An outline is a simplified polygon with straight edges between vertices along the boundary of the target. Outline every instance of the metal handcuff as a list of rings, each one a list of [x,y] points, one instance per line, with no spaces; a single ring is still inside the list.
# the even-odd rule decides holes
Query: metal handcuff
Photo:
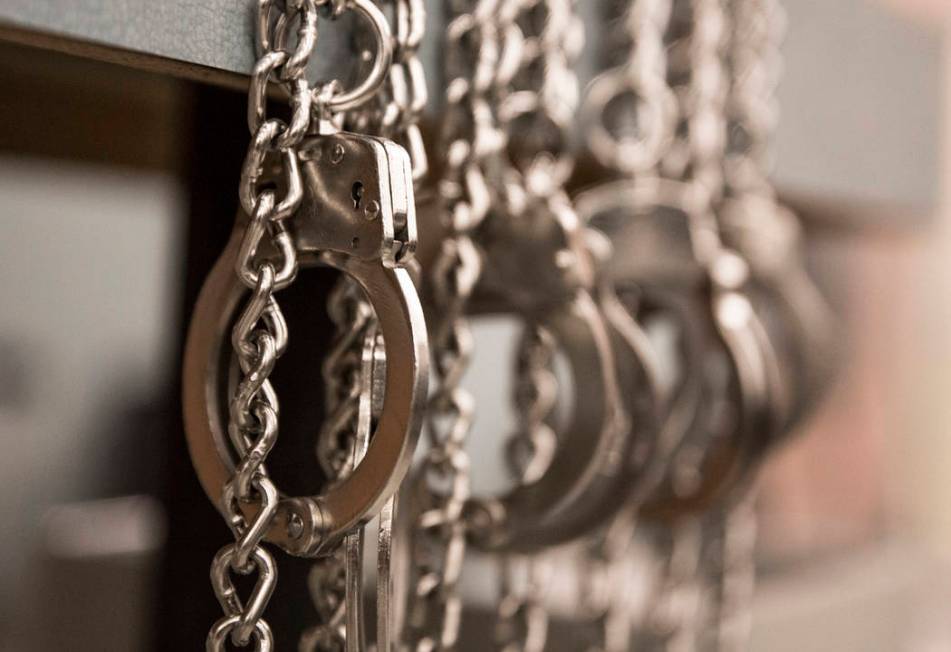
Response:
[[[304,183],[286,191],[303,194],[299,209],[287,223],[302,265],[332,267],[356,280],[376,311],[387,354],[385,389],[380,416],[363,459],[350,476],[315,496],[279,496],[278,512],[265,538],[293,555],[316,556],[333,549],[347,533],[375,516],[398,488],[408,468],[420,431],[428,378],[427,338],[422,310],[409,272],[402,266],[411,259],[417,242],[412,176],[407,152],[388,140],[340,131],[327,120],[321,120],[317,131],[284,157],[285,166],[300,167]],[[185,422],[190,453],[203,488],[220,511],[222,491],[235,466],[227,425],[227,410],[222,398],[229,382],[228,331],[246,289],[236,279],[234,268],[245,230],[250,226],[247,215],[240,212],[232,236],[201,290],[189,330],[185,353],[183,397]],[[353,0],[347,5],[367,19],[377,40],[378,59],[382,61],[355,90],[329,97],[326,107],[332,111],[352,108],[371,96],[388,67],[391,46],[385,17],[367,0]],[[263,169],[253,182],[284,182]],[[267,247],[256,253],[266,259],[278,253]],[[256,506],[243,506],[249,519],[256,513]]]
[[[643,518],[670,519],[701,511],[732,497],[747,480],[786,422],[787,389],[780,372],[776,351],[748,296],[749,273],[744,260],[721,244],[711,217],[704,214],[706,201],[694,186],[657,178],[638,181],[622,180],[582,192],[575,200],[581,216],[607,233],[629,255],[613,259],[609,273],[627,301],[627,307],[642,323],[661,317],[674,321],[680,329],[680,378],[673,388],[664,427],[671,441],[678,441],[662,486],[644,501],[638,514]]]
[[[575,383],[574,413],[559,434],[559,444],[546,471],[535,481],[517,486],[504,495],[471,497],[469,504],[473,542],[486,549],[529,552],[573,540],[610,519],[626,499],[633,470],[641,470],[651,458],[658,399],[652,355],[644,333],[618,306],[606,277],[596,271],[604,256],[603,243],[593,242],[565,195],[539,190],[520,207],[506,207],[491,214],[479,236],[486,260],[481,280],[470,303],[472,315],[517,314],[529,324],[541,325],[550,332],[565,356]],[[421,210],[426,237],[439,232],[436,216]],[[420,258],[425,268],[431,248],[424,239]],[[439,316],[433,315],[427,322],[433,328]]]
[[[485,269],[472,299],[472,311],[477,314],[522,314],[530,328],[535,325],[547,330],[567,359],[574,382],[574,412],[560,434],[549,464],[540,477],[521,483],[502,496],[471,498],[476,544],[487,550],[527,553],[574,540],[609,521],[624,504],[629,493],[656,483],[660,478],[651,473],[661,401],[655,378],[655,362],[645,333],[620,309],[609,277],[600,271],[611,249],[580,221],[563,186],[574,165],[546,152],[512,147],[503,166],[497,210],[486,222],[480,242],[486,250]],[[536,88],[507,95],[501,107],[507,124],[517,125],[535,113],[550,121],[551,133],[570,134],[571,111],[544,111]]]
[[[834,317],[822,294],[814,284],[801,260],[802,228],[796,216],[769,194],[751,194],[725,200],[719,211],[724,240],[741,252],[750,265],[751,273],[750,294],[764,318],[764,323],[790,376],[790,409],[785,429],[792,430],[815,409],[835,376],[838,363],[834,334]]]

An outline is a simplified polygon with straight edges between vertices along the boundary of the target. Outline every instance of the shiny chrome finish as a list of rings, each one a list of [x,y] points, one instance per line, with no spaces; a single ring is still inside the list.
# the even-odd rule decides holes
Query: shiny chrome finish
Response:
[[[366,293],[378,317],[389,358],[381,418],[363,461],[350,476],[317,497],[281,497],[267,538],[293,554],[311,556],[332,548],[352,529],[373,517],[396,490],[408,467],[419,431],[427,381],[427,346],[422,311],[407,270],[382,264],[399,243],[389,235],[395,232],[394,216],[405,208],[408,220],[413,214],[390,189],[391,174],[401,175],[401,161],[392,162],[386,149],[375,140],[350,134],[334,134],[319,137],[322,152],[344,151],[344,159],[360,156],[359,173],[341,182],[332,158],[309,158],[304,167],[304,201],[292,225],[296,252],[302,265],[329,265],[352,277]],[[218,504],[218,497],[234,466],[219,398],[227,374],[222,362],[225,344],[224,331],[245,291],[232,274],[237,251],[247,226],[240,219],[234,234],[203,288],[195,312],[186,348],[184,391],[186,427],[193,460],[206,493]],[[363,183],[361,204],[353,201],[350,190],[355,182]],[[382,209],[369,221],[364,208],[375,201]],[[339,181],[328,184],[318,181],[337,174]],[[246,507],[248,516],[255,515],[254,505]]]
[[[597,188],[576,201],[583,215],[631,254],[612,266],[610,271],[619,285],[623,278],[634,284],[638,305],[630,306],[640,317],[657,310],[680,323],[684,338],[682,380],[670,400],[670,409],[664,429],[677,428],[663,435],[671,442],[678,442],[668,476],[658,491],[643,503],[641,517],[667,519],[703,510],[734,494],[747,482],[763,454],[774,442],[784,417],[784,388],[773,348],[746,294],[747,272],[742,260],[727,250],[708,258],[705,265],[697,261],[697,242],[707,234],[697,226],[704,221],[690,214],[704,204],[681,183],[655,180],[641,184],[623,181]],[[709,375],[710,364],[726,365],[719,381]],[[715,410],[734,407],[733,412],[717,421]],[[684,258],[677,260],[672,254],[679,251]]]

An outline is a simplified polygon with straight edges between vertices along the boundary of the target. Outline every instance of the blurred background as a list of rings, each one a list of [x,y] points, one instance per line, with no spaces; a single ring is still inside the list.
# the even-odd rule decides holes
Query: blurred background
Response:
[[[59,19],[17,0],[0,1],[0,635],[5,650],[192,649],[218,611],[207,581],[207,563],[228,532],[193,480],[182,437],[177,394],[180,350],[187,316],[203,276],[223,245],[233,219],[238,169],[246,142],[244,93],[136,65],[46,38],[30,20]],[[754,611],[754,651],[921,652],[951,649],[951,290],[951,8],[945,0],[786,0],[789,19],[775,178],[782,199],[798,211],[806,226],[810,267],[841,318],[846,355],[839,381],[820,413],[762,469],[760,485],[759,583]],[[473,370],[473,386],[495,372],[487,364]],[[502,416],[488,411],[479,426],[490,430]],[[485,327],[477,335],[489,345],[497,334]]]

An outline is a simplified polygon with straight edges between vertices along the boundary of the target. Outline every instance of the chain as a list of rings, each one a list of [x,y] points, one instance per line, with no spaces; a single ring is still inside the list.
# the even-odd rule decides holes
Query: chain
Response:
[[[283,20],[298,23],[296,48],[292,52],[266,49],[253,69],[249,95],[248,120],[252,138],[243,166],[239,191],[242,206],[250,218],[236,264],[237,275],[251,293],[232,331],[232,345],[242,374],[229,403],[229,437],[239,458],[232,478],[226,483],[221,501],[236,541],[223,547],[212,561],[210,578],[224,615],[209,631],[206,643],[207,650],[224,650],[228,639],[238,647],[247,647],[254,639],[257,649],[265,652],[273,648],[273,633],[262,616],[276,584],[277,570],[273,556],[261,543],[273,520],[277,509],[278,490],[265,471],[264,463],[278,436],[278,402],[268,378],[276,361],[286,351],[288,335],[286,323],[274,295],[293,281],[297,271],[296,248],[283,221],[294,214],[301,199],[301,181],[294,149],[310,125],[311,93],[303,74],[316,40],[317,9],[311,0],[280,10]],[[269,81],[277,81],[287,89],[293,111],[289,124],[266,116],[266,89]],[[256,187],[266,157],[281,159],[287,180],[287,195],[279,201],[274,190]],[[232,573],[258,576],[251,596],[246,601],[239,597],[232,580]],[[265,237],[279,254],[278,262],[257,256]],[[269,25],[274,3],[264,1],[259,4],[259,24]]]
[[[556,446],[556,435],[547,422],[555,406],[558,392],[557,380],[552,367],[556,346],[554,339],[550,332],[540,326],[527,329],[520,342],[516,365],[515,410],[519,420],[518,428],[509,440],[506,458],[512,474],[518,482],[528,484],[537,481],[551,462]]]
[[[508,33],[520,33],[513,40],[520,43],[510,90],[500,89],[500,119],[513,157],[514,169],[505,162],[509,208],[515,219],[526,204],[523,198],[541,199],[549,205],[571,205],[563,186],[574,169],[572,125],[578,101],[578,82],[572,68],[583,44],[583,26],[570,0],[511,0],[501,4],[499,26]],[[516,481],[525,484],[536,481],[547,469],[556,451],[556,435],[547,422],[557,399],[558,386],[552,367],[556,344],[551,334],[538,326],[529,326],[521,341],[517,358],[514,402],[520,427],[509,441],[506,458]],[[547,639],[548,617],[543,600],[550,568],[541,555],[503,557],[500,561],[501,584],[496,627],[498,649],[508,652],[541,652]]]
[[[664,551],[660,560],[661,573],[647,614],[644,632],[650,640],[644,649],[659,649],[668,652],[692,652],[696,650],[702,602],[704,602],[704,587],[701,581],[701,557],[703,550],[703,528],[699,519],[685,519],[672,528],[664,530],[659,534],[668,539],[657,546]]]
[[[517,172],[525,177],[522,182],[531,194],[544,198],[556,195],[556,201],[567,201],[563,187],[574,168],[573,123],[578,103],[578,80],[573,68],[584,44],[583,24],[575,12],[572,0],[507,0],[503,5],[504,14],[510,13],[514,26],[522,35],[517,66],[511,81],[511,91],[503,97],[500,119],[505,130]],[[544,187],[532,188],[541,182]]]
[[[641,178],[654,174],[656,165],[670,146],[674,133],[678,114],[676,100],[667,82],[667,53],[664,38],[670,18],[672,0],[626,0],[613,3],[620,16],[610,21],[617,23],[606,38],[610,47],[606,59],[615,60],[617,51],[624,53],[619,65],[598,76],[589,88],[582,115],[591,152],[605,167]]]
[[[500,559],[501,595],[497,612],[496,635],[497,649],[501,652],[541,652],[545,649],[548,627],[548,614],[541,600],[547,591],[554,570],[549,562],[538,555],[529,557],[517,555],[505,555]]]
[[[779,45],[785,30],[785,14],[779,0],[731,0],[732,31],[728,58],[732,69],[732,83],[728,104],[730,130],[725,170],[728,192],[733,194],[754,193],[770,197],[775,195],[767,176],[771,167],[770,146],[771,136],[777,123],[779,110],[775,96],[782,66]]]
[[[779,45],[785,25],[785,15],[778,0],[730,0],[732,27],[727,55],[732,74],[727,109],[730,130],[723,167],[726,193],[732,198],[765,200],[770,208],[776,209],[776,197],[768,176],[770,166],[770,138],[779,116],[775,95],[781,64]],[[713,514],[706,561],[711,567],[707,574],[712,587],[710,638],[709,648],[725,652],[737,652],[748,648],[752,619],[751,609],[755,583],[755,563],[756,517],[754,507],[754,497],[751,492],[737,504]],[[775,210],[761,211],[763,219],[770,219]]]
[[[632,583],[630,574],[636,521],[636,510],[633,505],[623,511],[605,531],[585,542],[581,560],[581,600],[586,620],[597,624],[600,638],[587,647],[587,652],[625,652],[631,649],[631,636],[634,617],[631,592]]]
[[[474,397],[460,385],[472,354],[473,341],[464,309],[481,273],[481,256],[473,240],[473,231],[484,221],[492,201],[486,177],[487,160],[503,145],[490,100],[496,87],[500,52],[499,35],[493,23],[496,0],[478,0],[470,2],[450,1],[446,3],[445,70],[448,81],[442,129],[443,173],[438,186],[446,235],[432,268],[433,303],[441,320],[434,328],[430,340],[436,387],[429,406],[427,434],[430,446],[422,464],[422,477],[432,504],[417,518],[411,564],[415,577],[408,623],[412,646],[419,651],[454,649],[457,643],[462,609],[458,586],[466,550],[466,525],[462,511],[470,494],[469,459],[464,446],[473,421]]]
[[[667,51],[665,39],[671,16],[671,0],[625,0],[610,3],[608,22],[613,27],[605,38],[608,45],[605,60],[616,66],[599,75],[589,87],[582,111],[588,147],[601,164],[613,171],[639,181],[656,176],[660,162],[672,144],[678,116],[677,101],[667,79]],[[636,505],[629,505],[606,530],[587,541],[581,557],[582,602],[585,620],[597,628],[597,638],[588,648],[589,652],[621,652],[631,649],[635,617],[630,575],[636,523]],[[684,563],[675,564],[670,558],[665,567],[683,575]]]
[[[738,504],[713,514],[705,542],[704,564],[707,568],[705,574],[711,590],[707,610],[712,620],[704,629],[708,643],[702,649],[712,649],[721,652],[742,652],[748,649],[752,623],[751,605],[755,586],[755,546],[757,526],[753,495],[749,494]]]
[[[328,311],[337,330],[330,354],[326,358],[322,369],[325,386],[325,403],[329,416],[325,421],[318,438],[317,456],[329,480],[343,479],[351,473],[365,452],[371,426],[369,403],[373,401],[374,382],[372,365],[365,364],[364,353],[369,339],[376,345],[377,321],[372,308],[355,281],[341,281],[337,283],[328,299]],[[329,555],[314,562],[308,575],[308,587],[319,622],[302,633],[299,645],[300,652],[317,652],[343,650],[347,644],[347,608],[348,566],[347,552],[349,541],[344,541]]]
[[[369,428],[360,409],[367,400],[373,401],[374,382],[372,366],[366,367],[363,360],[367,338],[374,337],[378,330],[378,320],[370,303],[354,279],[344,276],[337,283],[328,298],[328,310],[336,329],[333,346],[321,369],[326,390],[325,403],[328,414],[318,438],[317,457],[328,477],[334,481],[349,476],[362,454],[355,449],[360,439],[361,426]],[[394,55],[384,84],[369,107],[351,111],[344,116],[349,125],[360,132],[380,135],[402,144],[410,155],[414,181],[418,182],[425,176],[428,166],[418,121],[427,102],[426,79],[417,51],[425,32],[425,8],[423,0],[391,0],[394,26],[391,30]],[[362,544],[362,538],[356,533],[347,537],[358,537],[359,541],[344,541],[328,557],[315,561],[310,572],[308,585],[319,623],[303,632],[299,647],[302,652],[341,650],[347,645],[347,547]],[[385,346],[381,340],[374,345],[381,349]],[[352,636],[361,636],[363,632],[350,632]]]
[[[429,166],[419,121],[429,100],[424,67],[418,55],[419,48],[425,35],[426,21],[425,0],[376,0],[380,4],[390,8],[393,23],[392,28],[393,57],[385,84],[381,89],[373,106],[352,113],[347,117],[354,129],[366,133],[376,134],[395,141],[405,148],[410,157],[414,181],[419,182],[427,175]]]
[[[509,440],[506,458],[512,474],[518,482],[526,484],[537,481],[549,466],[557,445],[556,435],[547,422],[556,404],[558,387],[552,366],[555,350],[555,341],[550,332],[540,327],[528,327],[520,342],[516,368],[516,386],[514,400],[520,424]],[[500,597],[497,613],[496,637],[499,649],[505,652],[540,652],[545,646],[548,618],[542,600],[547,584],[548,564],[538,555],[529,557],[510,555],[500,559]],[[519,583],[519,575],[527,576]]]
[[[671,29],[673,38],[668,61],[668,80],[678,99],[680,122],[677,135],[663,160],[663,172],[669,177],[686,181],[705,191],[713,203],[723,194],[723,175],[722,171],[726,137],[725,109],[729,87],[724,62],[726,42],[726,15],[722,0],[674,0]]]

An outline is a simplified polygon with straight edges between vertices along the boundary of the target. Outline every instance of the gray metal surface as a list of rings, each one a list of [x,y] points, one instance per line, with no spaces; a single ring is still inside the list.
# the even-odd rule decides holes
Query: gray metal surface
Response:
[[[790,24],[785,49],[786,72],[778,94],[784,111],[777,135],[777,183],[798,193],[915,207],[913,222],[928,216],[937,202],[941,93],[941,32],[909,23],[876,2],[865,0],[819,3],[808,0],[786,0]],[[244,85],[253,60],[252,0],[3,0],[0,4],[0,38],[218,84]],[[341,30],[322,29],[313,78],[324,79],[347,74],[349,49]],[[440,105],[439,62],[440,0],[427,0],[432,28],[421,51],[430,86],[432,110]],[[586,56],[578,67],[583,82],[591,77],[592,57]],[[589,18],[588,43],[597,43],[600,32]],[[583,2],[582,13],[593,12],[595,2]]]

